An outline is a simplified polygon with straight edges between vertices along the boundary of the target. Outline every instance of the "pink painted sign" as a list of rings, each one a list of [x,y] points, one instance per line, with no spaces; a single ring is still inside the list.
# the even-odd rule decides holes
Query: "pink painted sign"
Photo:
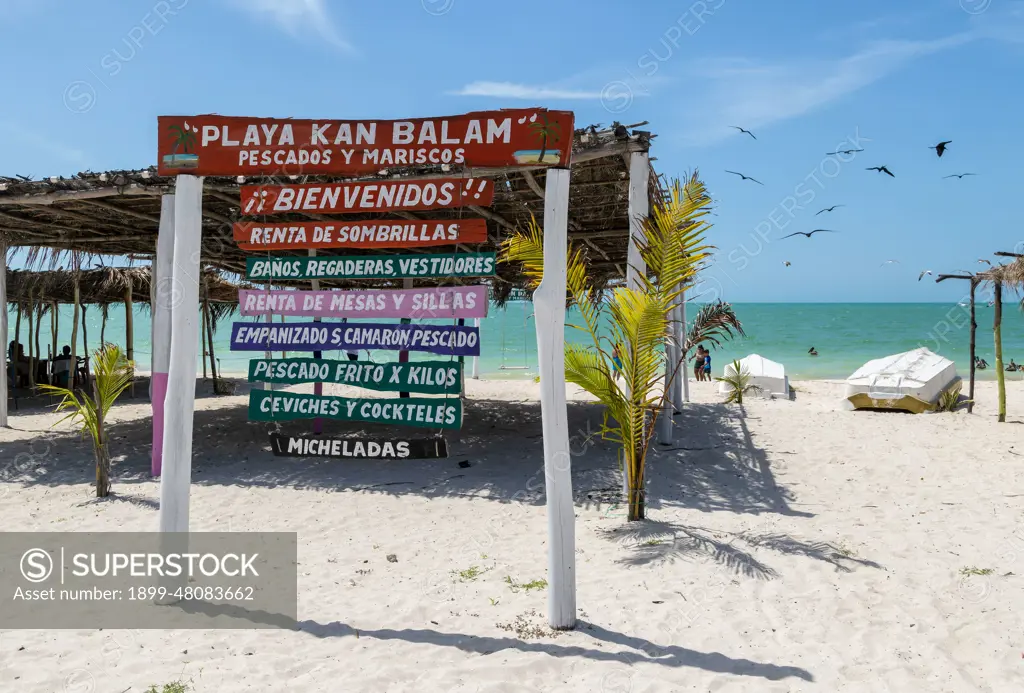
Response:
[[[396,290],[307,291],[293,290],[239,290],[239,302],[242,316],[276,315],[330,318],[411,318],[422,319],[445,318],[481,318],[487,315],[488,301],[487,286],[437,287]]]

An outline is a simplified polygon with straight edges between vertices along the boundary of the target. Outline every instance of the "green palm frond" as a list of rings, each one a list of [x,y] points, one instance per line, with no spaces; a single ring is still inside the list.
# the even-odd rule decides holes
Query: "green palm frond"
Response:
[[[686,340],[686,349],[688,350],[705,341],[719,347],[723,341],[733,338],[733,332],[741,336],[746,336],[742,326],[731,304],[719,300],[705,305],[699,310],[689,330]]]

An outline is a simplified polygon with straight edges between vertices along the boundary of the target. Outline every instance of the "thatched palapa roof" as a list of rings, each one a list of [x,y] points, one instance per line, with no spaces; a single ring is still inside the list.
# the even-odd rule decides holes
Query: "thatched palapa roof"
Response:
[[[151,272],[149,267],[103,267],[94,269],[83,270],[78,273],[80,304],[105,305],[124,302],[126,289],[131,288],[133,303],[149,304],[150,300]],[[29,271],[25,270],[7,270],[7,302],[25,306],[32,302],[67,304],[74,303],[75,272],[69,270]],[[225,279],[216,270],[205,270],[204,278],[209,290],[209,300],[213,303],[237,304],[239,286]],[[205,295],[201,288],[200,297]]]
[[[12,247],[23,246],[93,254],[148,256],[154,252],[159,222],[161,194],[173,192],[174,178],[157,176],[155,168],[130,171],[86,172],[69,179],[30,180],[0,176],[0,232]],[[596,286],[625,277],[628,233],[628,153],[648,150],[653,134],[634,129],[647,123],[630,126],[588,127],[574,132],[569,213],[569,240],[587,249]],[[361,180],[468,175],[496,180],[494,205],[418,213],[392,213],[403,218],[486,218],[489,241],[483,245],[457,247],[465,251],[493,251],[511,230],[525,226],[531,216],[543,218],[545,171],[543,167],[459,170],[444,170],[439,166],[423,166],[395,175],[386,170]],[[232,236],[232,223],[240,220],[240,184],[274,184],[337,181],[338,177],[312,176],[289,176],[278,179],[207,177],[204,184],[202,262],[223,271],[244,275],[246,252],[239,249]],[[526,285],[517,267],[501,265],[494,293],[500,299],[513,287]],[[651,203],[657,202],[665,192],[652,166],[649,173]],[[455,246],[369,252],[455,252]],[[274,218],[284,221],[326,217],[293,213]],[[323,281],[324,287],[371,285],[365,282]],[[355,214],[344,217],[352,221],[387,217],[383,214]],[[275,255],[302,254],[306,251],[274,251]],[[345,254],[367,252],[354,250]]]

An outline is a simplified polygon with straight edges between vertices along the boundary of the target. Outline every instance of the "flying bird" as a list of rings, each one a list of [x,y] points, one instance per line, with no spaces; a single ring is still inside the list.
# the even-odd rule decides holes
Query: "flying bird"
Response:
[[[757,139],[752,132],[741,127],[737,126],[729,126],[731,127],[738,130],[743,133],[747,134],[756,140]]]
[[[791,262],[789,261],[784,261],[784,266],[788,267],[791,266]]]
[[[971,176],[976,175],[978,174],[970,173],[963,173],[961,174],[953,174],[946,176],[942,177],[945,179],[946,178],[950,178],[955,177],[959,179],[961,179],[965,176]]]
[[[888,264],[899,264],[899,260],[888,260],[884,262],[879,266],[884,266]]]
[[[924,270],[926,271],[922,271],[919,275],[918,281],[922,280],[924,276],[928,275],[930,276],[933,274],[931,270]]]
[[[839,207],[843,207],[846,206],[842,204],[838,204],[832,206],[828,208],[825,208],[816,213],[816,215],[819,215],[824,212],[831,212],[835,209]]]
[[[838,232],[833,230],[821,229],[816,229],[809,232],[797,232],[781,237],[783,239],[798,235],[802,235],[810,239],[812,235],[819,232]]]
[[[980,263],[984,263],[990,266],[993,264],[989,261],[985,259],[979,259],[978,261],[979,265]]]
[[[759,184],[764,185],[764,184],[754,178],[750,177],[738,172],[726,170],[725,172],[728,173],[739,176],[744,180],[750,180],[754,182]]]
[[[872,170],[877,171],[881,173],[885,173],[892,177],[895,177],[893,173],[885,166],[881,166],[873,167],[869,167],[865,170]]]
[[[953,141],[942,141],[936,145],[927,147],[931,149],[935,149],[938,156],[942,157],[947,145]]]
[[[827,153],[826,155],[831,155],[848,154],[865,151],[864,149],[847,149],[845,150],[838,150],[834,152]]]

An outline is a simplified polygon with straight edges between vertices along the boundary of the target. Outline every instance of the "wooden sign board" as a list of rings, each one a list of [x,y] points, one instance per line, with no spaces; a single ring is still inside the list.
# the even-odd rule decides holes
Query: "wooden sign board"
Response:
[[[336,457],[350,459],[404,460],[411,459],[443,459],[448,457],[448,448],[446,440],[441,437],[422,439],[371,439],[348,437],[340,438],[300,437],[271,434],[270,439],[272,452],[276,456],[291,457]]]
[[[338,257],[247,257],[246,278],[252,280],[350,279],[475,277],[494,276],[496,267],[496,252],[483,253],[426,254],[381,256],[373,255]]]
[[[474,112],[456,116],[386,121],[301,120],[220,116],[216,114],[158,117],[158,174],[163,175],[189,174],[203,176],[337,174],[354,175],[376,172],[389,167],[423,167],[448,165],[456,167],[559,166],[569,165],[574,132],[573,113],[530,108],[522,109]]]
[[[486,317],[488,305],[486,285],[459,287],[429,287],[409,289],[324,290],[320,291],[290,290],[238,290],[239,309],[243,316],[279,315],[305,317],[366,318],[407,318],[426,319],[479,318]]]
[[[319,221],[297,222],[242,222],[233,224],[233,237],[241,249],[258,251],[321,248],[369,248],[380,249],[437,246],[487,242],[487,228],[485,219],[472,218],[459,220],[432,220],[412,221],[401,219],[368,220],[349,223]]]
[[[279,384],[295,384],[315,382],[336,383],[380,391],[409,392],[428,394],[461,394],[462,364],[456,361],[425,361],[409,363],[388,363],[382,364],[360,361],[348,361],[305,358],[285,359],[254,359],[249,362],[248,381]]]
[[[420,398],[367,399],[304,394],[263,390],[251,390],[249,405],[249,419],[255,421],[283,421],[318,418],[348,421],[447,429],[457,429],[461,427],[462,417],[462,399]]]
[[[232,329],[231,351],[287,351],[308,352],[342,350],[354,351],[375,349],[405,351],[415,351],[454,356],[480,356],[479,329],[475,327],[446,325],[371,323],[346,324],[304,323],[255,323],[235,322]]]
[[[329,214],[375,213],[394,211],[411,211],[460,208],[470,205],[488,206],[493,202],[494,185],[492,180],[479,178],[446,178],[425,180],[372,181],[273,186],[241,186],[240,214],[248,216],[280,214],[298,212]]]

